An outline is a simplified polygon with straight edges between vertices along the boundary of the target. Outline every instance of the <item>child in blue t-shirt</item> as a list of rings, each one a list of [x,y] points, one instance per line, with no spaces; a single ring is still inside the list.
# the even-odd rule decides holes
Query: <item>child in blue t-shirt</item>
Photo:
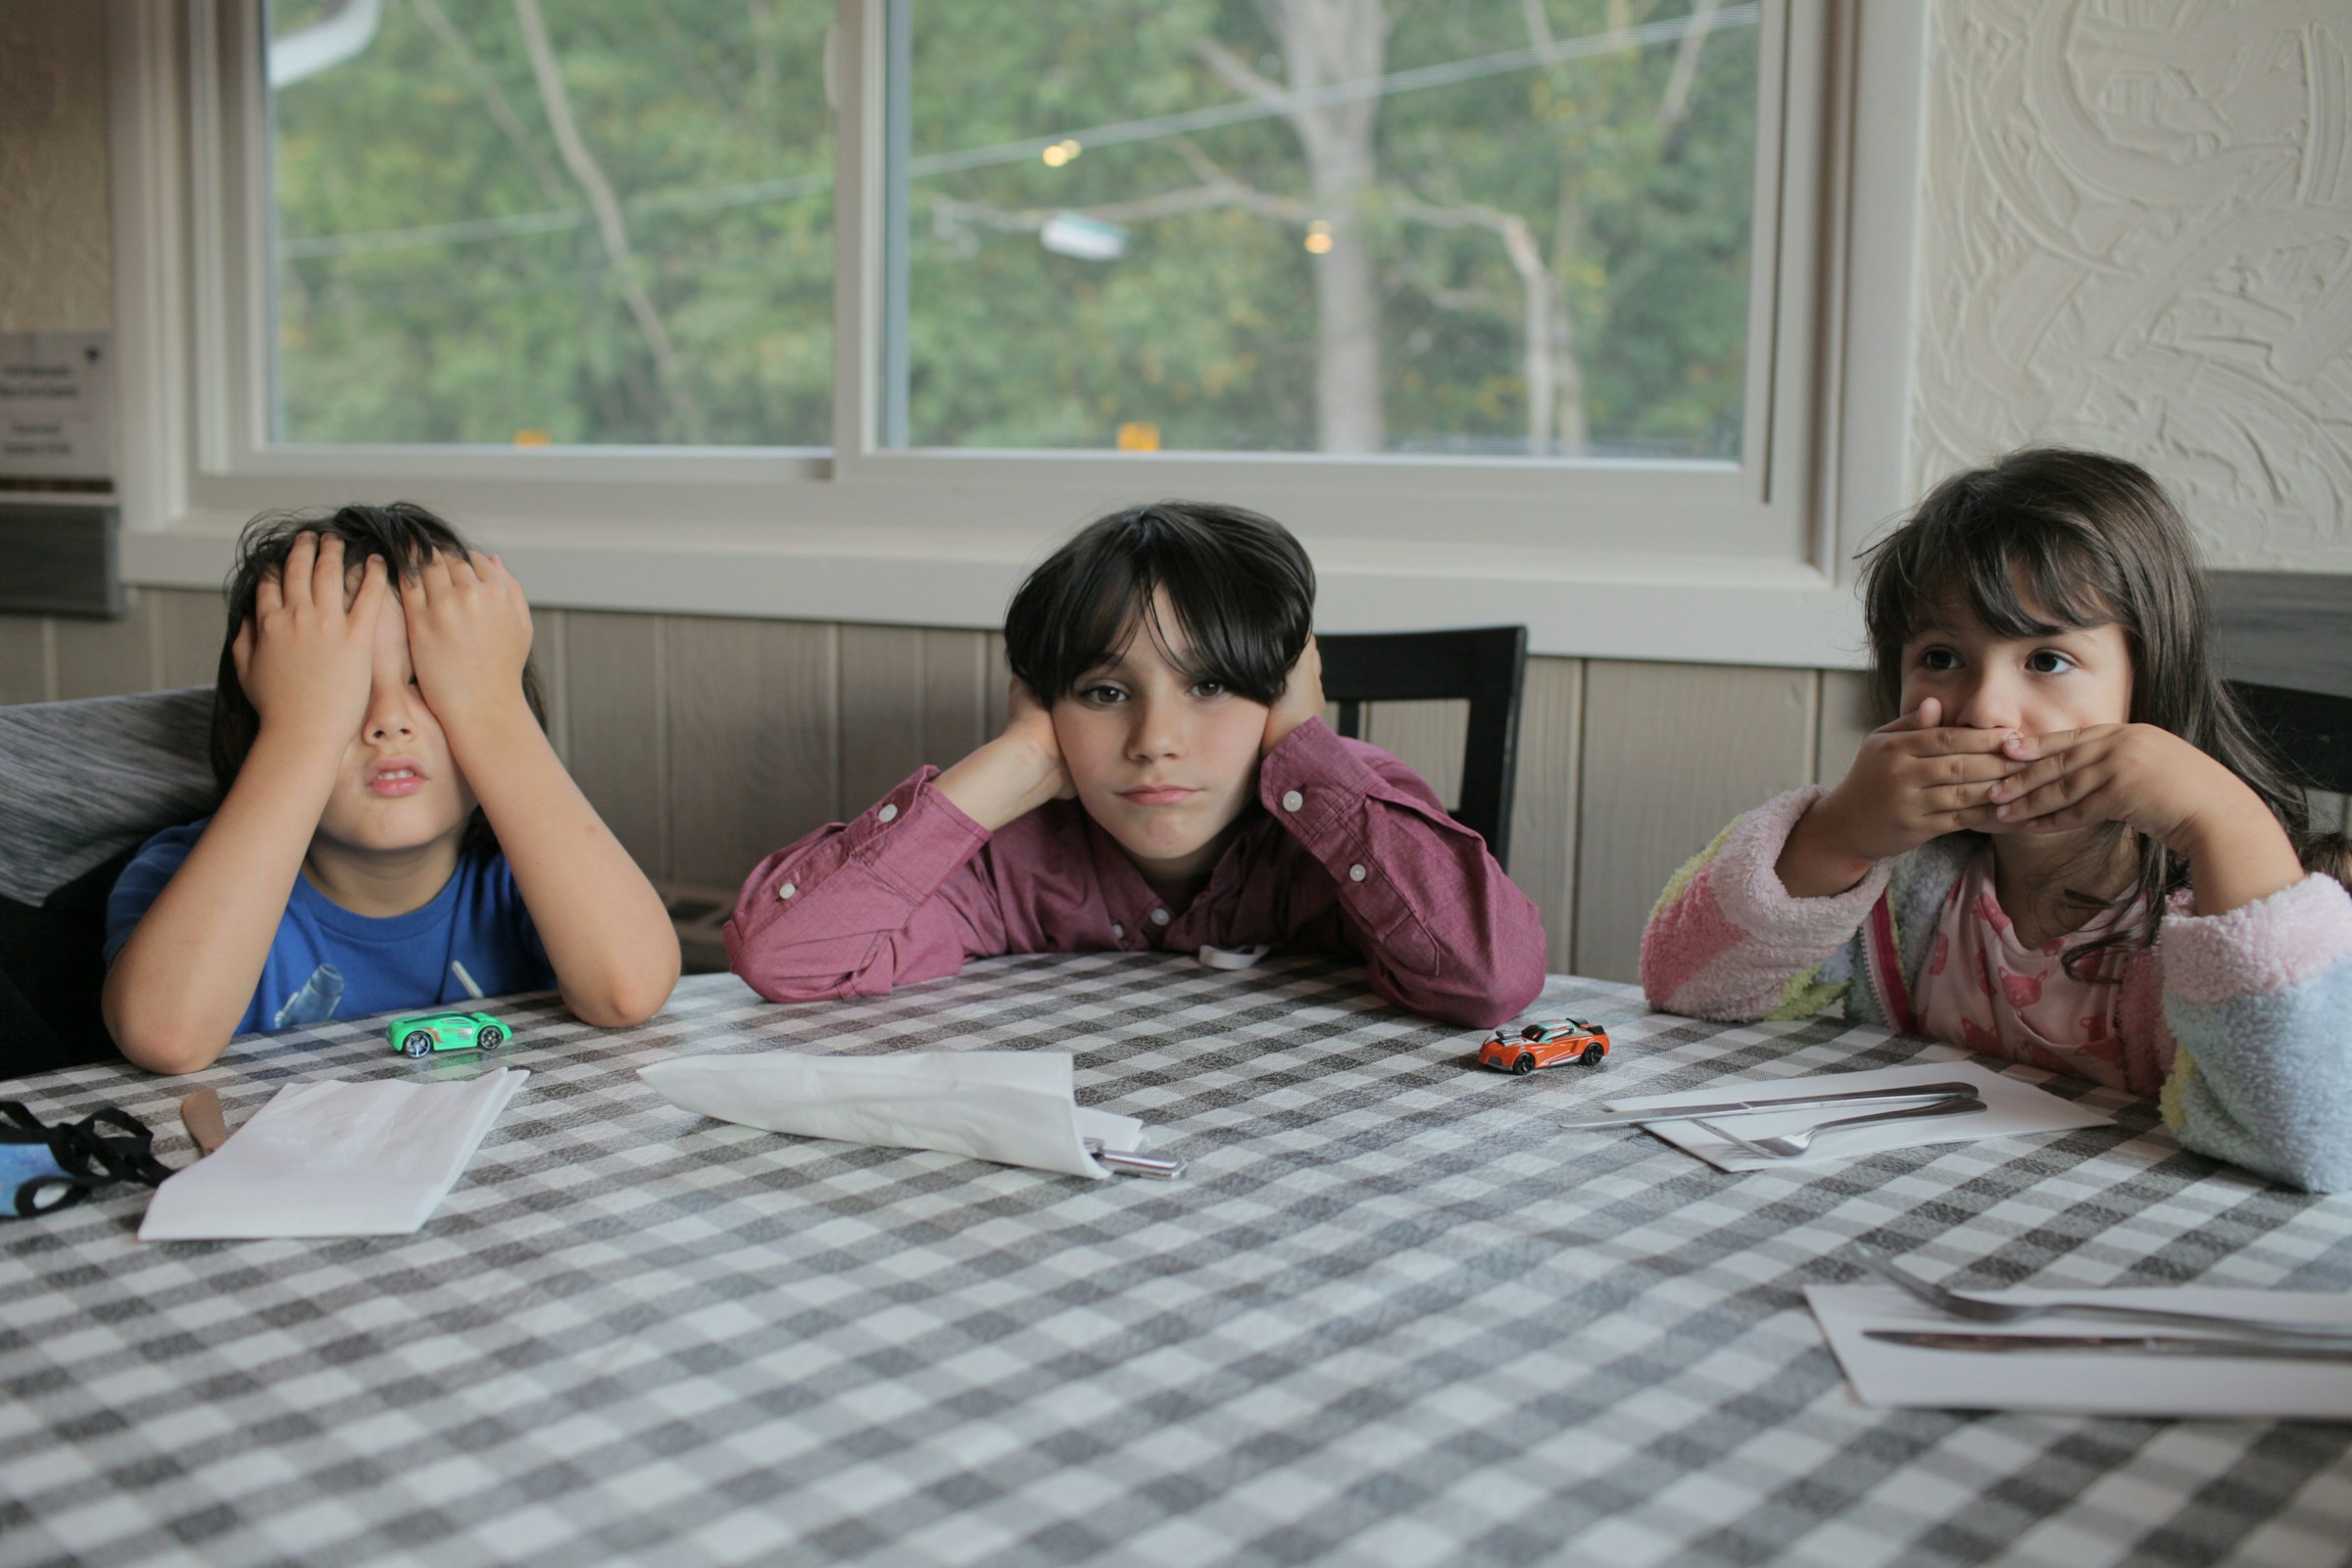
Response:
[[[226,793],[214,816],[153,837],[127,866],[109,900],[105,1021],[127,1058],[159,1072],[196,1071],[217,1059],[232,1035],[464,1001],[468,978],[487,995],[555,985],[573,1013],[599,1027],[642,1022],[665,1001],[679,974],[679,947],[661,899],[568,776],[544,735],[525,596],[498,558],[476,555],[436,515],[402,504],[346,507],[327,518],[262,517],[246,528],[228,589],[230,636],[220,660],[212,734],[213,766]]]

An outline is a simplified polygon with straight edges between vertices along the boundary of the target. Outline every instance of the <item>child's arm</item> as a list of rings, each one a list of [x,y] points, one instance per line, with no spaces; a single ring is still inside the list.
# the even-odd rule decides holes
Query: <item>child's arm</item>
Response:
[[[282,574],[259,584],[254,617],[239,629],[231,649],[241,685],[261,717],[257,737],[216,815],[113,961],[101,999],[105,1022],[126,1058],[153,1071],[175,1073],[199,1070],[217,1059],[250,1005],[312,838],[335,785],[347,748],[365,720],[376,621],[388,595],[384,563],[370,557],[356,597],[346,609],[343,541],[305,535],[294,543]]]
[[[1546,942],[1533,902],[1503,873],[1478,835],[1454,822],[1423,780],[1394,760],[1368,760],[1319,722],[1325,706],[1317,648],[1311,637],[1266,719],[1257,793],[1265,808],[1333,878],[1344,921],[1363,953],[1374,992],[1408,1010],[1468,1027],[1491,1028],[1522,1012],[1543,990]]]
[[[1811,1016],[1840,1000],[1845,987],[1822,982],[1819,972],[1826,960],[1849,944],[1858,945],[1861,925],[1887,887],[1890,860],[1871,860],[1858,883],[1835,894],[1800,898],[1785,886],[1779,865],[1795,831],[1825,794],[1811,786],[1788,792],[1737,819],[1672,876],[1651,911],[1641,940],[1640,974],[1647,1001],[1661,1010],[1725,1021]]]
[[[1009,940],[998,894],[978,858],[996,831],[1072,790],[1048,711],[1015,681],[1005,729],[943,773],[924,767],[850,823],[824,826],[762,861],[747,879],[726,933],[731,968],[769,1001],[792,1002],[888,993],[895,984],[957,974],[967,958],[1004,953]]]
[[[444,729],[454,760],[484,809],[548,956],[565,1004],[580,1019],[603,1028],[630,1025],[650,1017],[670,995],[680,972],[679,945],[665,909],[644,874],[571,780],[527,706],[520,683],[531,641],[530,612],[519,585],[495,557],[434,557],[401,587],[413,663],[421,695]]]
[[[2162,1007],[2178,1048],[2159,1102],[2166,1121],[2184,1146],[2318,1192],[2352,1190],[2352,1047],[2344,1023],[2352,1013],[2352,896],[2328,876],[2312,875],[2275,893],[2216,915],[2174,914],[2165,920],[2155,956],[2162,964]]]

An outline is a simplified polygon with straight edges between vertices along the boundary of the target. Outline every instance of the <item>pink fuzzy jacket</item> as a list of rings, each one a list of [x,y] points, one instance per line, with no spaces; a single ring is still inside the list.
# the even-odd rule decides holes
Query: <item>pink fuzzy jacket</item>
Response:
[[[2122,979],[2123,1084],[2135,1093],[2157,1094],[2166,1123],[2184,1146],[2318,1192],[2352,1189],[2352,897],[2328,877],[2314,875],[2261,901],[2216,916],[2168,913],[2155,947],[2132,956]],[[1724,1020],[1805,1017],[1835,1009],[1850,1020],[1918,1031],[1914,1006],[1937,912],[1979,838],[1957,834],[1875,866],[1857,887],[1836,897],[1801,899],[1788,894],[1774,868],[1789,832],[1823,791],[1811,787],[1785,794],[1736,821],[1668,882],[1643,933],[1640,972],[1647,998],[1660,1009]]]

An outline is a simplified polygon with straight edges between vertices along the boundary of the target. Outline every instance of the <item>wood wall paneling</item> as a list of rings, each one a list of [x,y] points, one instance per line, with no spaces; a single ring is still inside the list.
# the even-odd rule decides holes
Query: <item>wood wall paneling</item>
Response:
[[[1886,719],[1876,716],[1877,706],[1869,676],[1857,671],[1827,670],[1820,672],[1820,720],[1812,781],[1833,787],[1845,776],[1864,738]]]
[[[117,620],[53,617],[55,670],[54,696],[66,700],[137,692],[154,689],[156,590],[133,587],[126,590],[128,613]]]
[[[225,632],[225,599],[220,592],[150,589],[142,590],[154,600],[154,687],[165,690],[196,685],[213,686],[218,682],[220,657]]]
[[[1002,686],[993,677],[989,635],[976,631],[926,629],[921,633],[923,654],[923,697],[922,717],[925,760],[945,769],[996,734],[989,723],[992,685]],[[844,801],[845,808],[858,809],[855,801]]]
[[[1587,671],[1573,972],[1627,982],[1638,978],[1639,940],[1647,912],[1668,876],[1737,814],[1785,790],[1808,781],[1817,742],[1817,671],[1716,665],[1595,662]]]
[[[839,815],[839,628],[832,625],[740,618],[664,616],[670,813],[669,873],[674,881],[703,886],[735,886],[762,857]]]
[[[563,688],[571,775],[613,833],[651,878],[670,878],[667,735],[662,663],[662,616],[573,611],[564,614]]]
[[[926,761],[949,762],[935,757],[926,744],[924,720],[928,698],[923,631],[909,627],[844,625],[840,627],[840,777],[834,798],[843,816],[861,810]]]
[[[1364,738],[1398,758],[1422,777],[1448,808],[1458,805],[1469,710],[1466,699],[1365,704],[1364,712]]]
[[[568,612],[559,610],[533,609],[532,617],[534,634],[531,658],[537,669],[547,709],[545,732],[560,760],[569,768]]]
[[[45,617],[26,615],[0,615],[0,704],[9,705],[49,701],[55,696],[50,623]]]
[[[1528,661],[1507,872],[1541,909],[1547,939],[1547,968],[1557,973],[1569,970],[1574,930],[1578,816],[1577,812],[1585,661],[1538,657]]]
[[[1002,631],[984,633],[987,660],[983,693],[986,703],[985,731],[992,737],[1002,732],[1008,718],[1008,702],[1011,677]]]

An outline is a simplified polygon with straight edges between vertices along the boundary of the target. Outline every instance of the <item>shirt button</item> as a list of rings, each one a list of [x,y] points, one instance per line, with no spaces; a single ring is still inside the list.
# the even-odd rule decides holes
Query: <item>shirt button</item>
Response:
[[[894,804],[886,804],[880,808],[877,813],[877,819],[883,823],[892,822],[899,814],[899,808]]]
[[[1110,929],[1114,940],[1123,940],[1125,933],[1123,924],[1113,923]]]
[[[1366,867],[1360,863],[1350,864],[1348,874],[1350,880],[1359,883],[1363,882],[1367,875]]]
[[[1150,914],[1150,918],[1153,924],[1164,927],[1170,923],[1171,915],[1165,907],[1154,907]]]
[[[1295,812],[1301,808],[1303,802],[1303,795],[1295,789],[1285,792],[1281,799],[1280,804],[1285,810]]]
[[[780,886],[777,897],[781,901],[792,899],[797,893],[797,884],[787,881]]]

